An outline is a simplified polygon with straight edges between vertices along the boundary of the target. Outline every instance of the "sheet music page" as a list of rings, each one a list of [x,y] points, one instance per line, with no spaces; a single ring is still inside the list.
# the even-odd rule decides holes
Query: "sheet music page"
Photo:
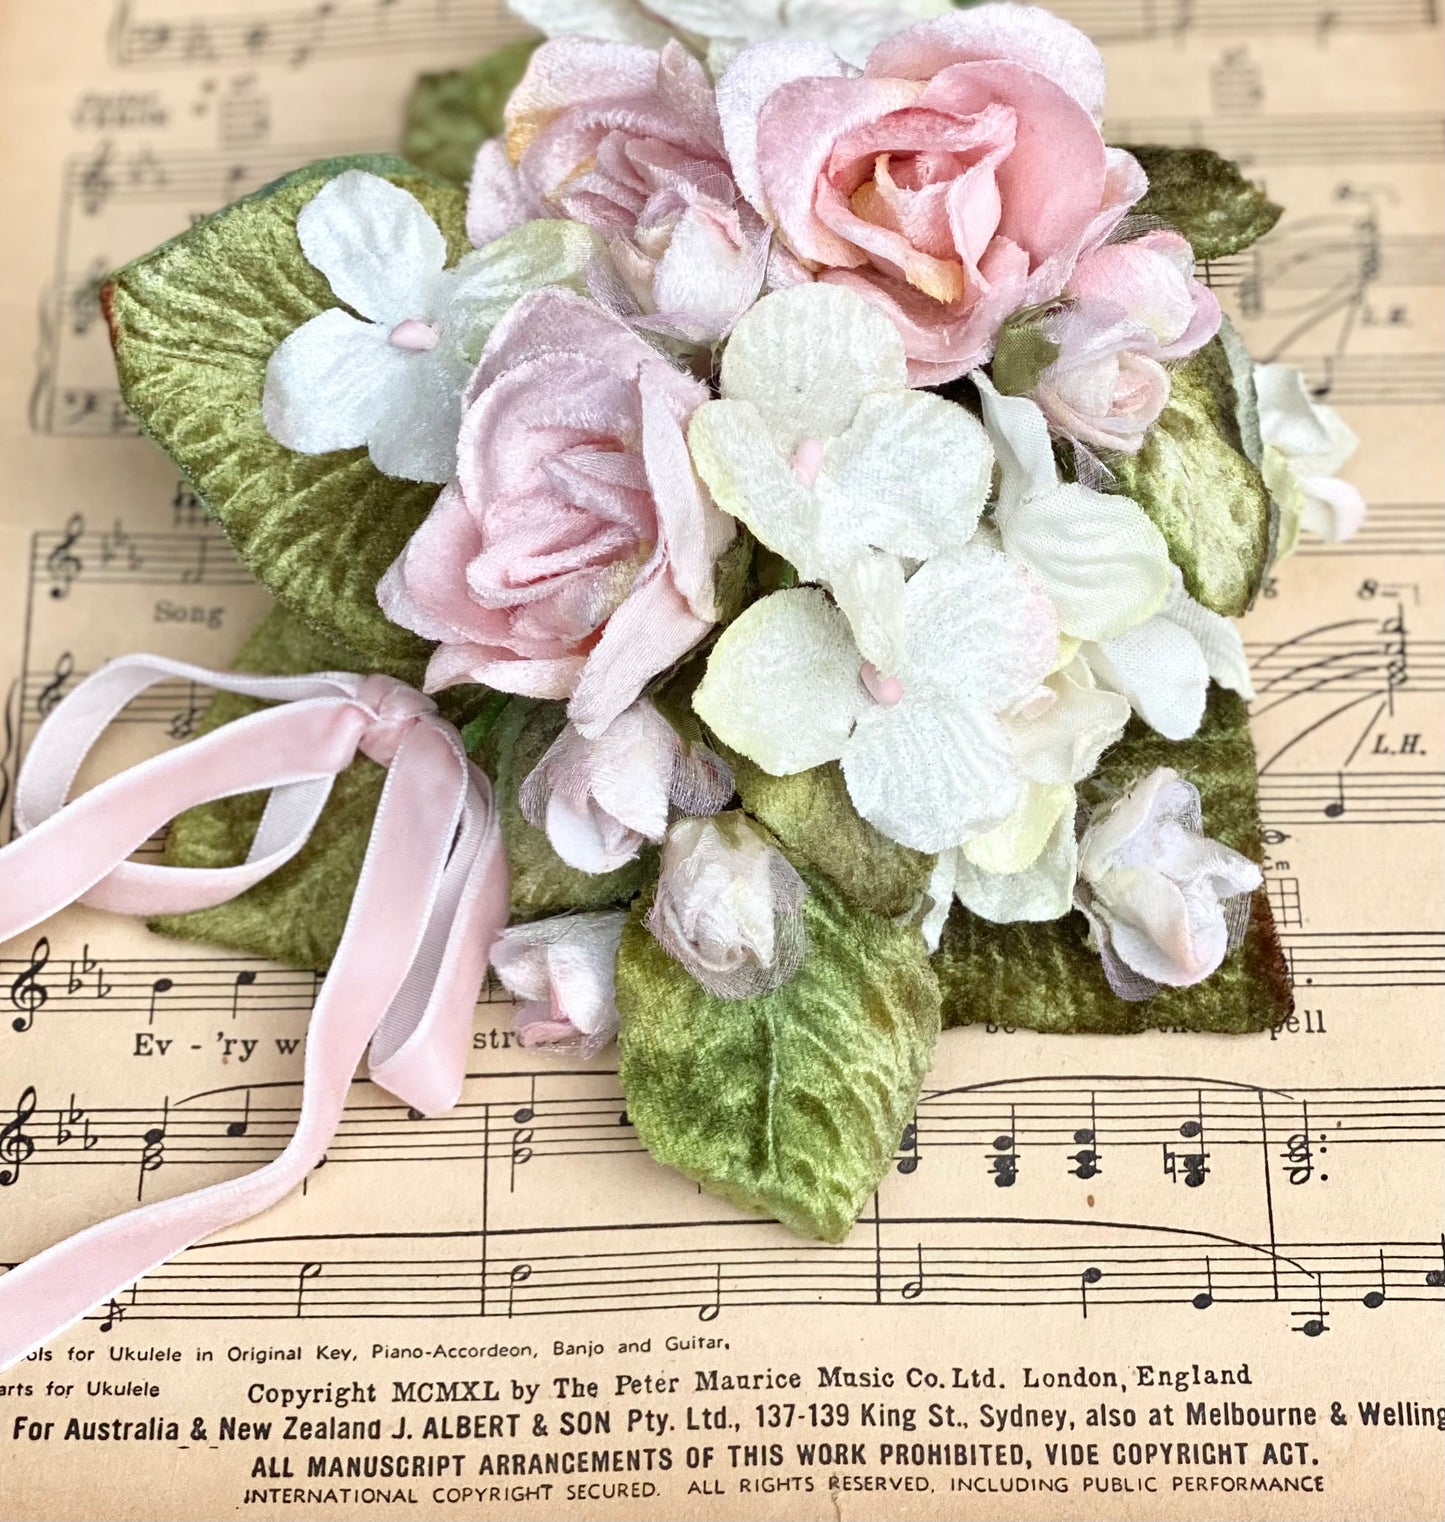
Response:
[[[504,1005],[478,1011],[472,1075],[454,1112],[425,1121],[362,1080],[323,1167],[284,1205],[165,1267],[0,1380],[0,1513],[13,1518],[942,1518],[1436,1519],[1445,1505],[1445,1059],[1442,843],[1445,839],[1442,412],[1442,111],[1439,13],[1431,0],[1074,0],[1060,7],[1105,47],[1114,142],[1205,143],[1241,160],[1289,210],[1271,236],[1208,271],[1258,356],[1296,362],[1363,438],[1351,472],[1372,505],[1356,542],[1307,548],[1280,569],[1245,624],[1269,848],[1267,888],[1293,969],[1298,1013],[1275,1035],[1044,1038],[998,1024],[947,1034],[894,1166],[845,1245],[820,1247],[716,1202],[642,1154],[608,1064],[574,1071],[518,1050]],[[418,71],[457,66],[520,30],[488,0],[15,0],[0,18],[0,469],[0,831],[19,760],[48,707],[106,658],[140,649],[225,667],[266,604],[217,531],[120,405],[96,297],[98,278],[226,201],[320,154],[395,147],[406,90]],[[101,1216],[249,1170],[277,1153],[294,1125],[313,975],[153,936],[134,923],[75,910],[0,948],[0,1259],[12,1264]],[[173,683],[132,707],[102,757],[106,769],[186,739],[206,696]]]

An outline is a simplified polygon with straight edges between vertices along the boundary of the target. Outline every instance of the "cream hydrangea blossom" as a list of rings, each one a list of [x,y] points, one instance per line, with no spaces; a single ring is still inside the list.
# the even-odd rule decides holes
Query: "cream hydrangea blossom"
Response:
[[[930,902],[922,930],[934,950],[954,895],[973,912],[996,923],[1057,919],[1070,911],[1077,872],[1077,850],[1074,826],[1077,803],[1075,785],[1093,774],[1105,749],[1119,739],[1129,719],[1130,705],[1121,695],[1100,688],[1086,664],[1074,652],[1074,642],[1066,641],[1065,659],[1035,692],[1004,716],[1003,724],[1025,782],[1017,808],[1000,826],[940,855],[927,894]]]
[[[1283,556],[1293,551],[1301,529],[1328,540],[1348,539],[1359,529],[1367,510],[1359,490],[1336,475],[1358,447],[1358,438],[1334,409],[1312,399],[1303,375],[1296,367],[1280,364],[1256,365],[1254,375],[1264,453],[1262,469],[1268,487],[1280,509],[1279,554]]]
[[[982,370],[971,373],[982,400],[986,426],[1000,465],[998,495],[992,519],[1007,553],[1030,567],[1054,601],[1063,631],[1080,639],[1101,640],[1119,635],[1161,611],[1169,591],[1171,566],[1164,538],[1142,508],[1128,496],[1103,494],[1076,483],[1060,482],[1045,415],[1030,398],[1000,395]]]
[[[905,563],[964,546],[973,535],[988,494],[994,456],[982,426],[960,405],[908,387],[904,347],[892,323],[858,294],[840,287],[809,283],[767,295],[738,322],[723,356],[719,399],[700,408],[690,423],[689,443],[696,467],[719,506],[744,522],[759,540],[795,565],[801,580],[826,585],[849,620],[856,645],[877,671],[892,677],[904,655]]]
[[[658,48],[677,35],[699,42],[715,75],[745,45],[774,36],[785,35],[820,40],[847,61],[861,65],[875,45],[911,25],[948,12],[950,0],[648,0],[645,5],[638,0],[509,0],[510,9],[548,36],[579,35]]]
[[[1003,823],[1019,805],[1026,780],[1003,716],[1034,693],[1053,667],[1058,651],[1058,626],[1052,605],[1028,570],[981,542],[930,558],[904,584],[902,650],[893,676],[882,679],[867,663],[843,613],[817,588],[777,592],[755,603],[722,633],[694,699],[695,710],[722,740],[774,775],[790,775],[838,759],[854,806],[863,817],[894,841],[926,852],[945,850]]]
[[[447,240],[418,200],[405,190],[367,171],[349,170],[328,181],[297,218],[297,234],[307,260],[327,278],[339,303],[294,330],[273,352],[267,370],[261,410],[267,429],[279,443],[300,453],[315,454],[365,445],[378,470],[405,479],[443,483],[454,474],[463,389],[494,324],[525,293],[554,283],[580,285],[597,246],[590,230],[562,220],[530,222],[446,268]]]

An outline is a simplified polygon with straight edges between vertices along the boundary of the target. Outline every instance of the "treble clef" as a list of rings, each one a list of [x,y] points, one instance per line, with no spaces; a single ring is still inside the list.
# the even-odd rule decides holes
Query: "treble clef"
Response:
[[[13,981],[10,990],[10,1001],[21,1013],[12,1020],[12,1029],[21,1034],[32,1027],[35,1015],[48,1001],[48,991],[38,977],[49,961],[50,947],[47,937],[41,936],[32,947],[30,964]]]
[[[27,1086],[20,1096],[14,1116],[0,1131],[0,1162],[5,1165],[0,1171],[0,1187],[7,1187],[17,1182],[22,1164],[34,1153],[34,1141],[26,1133],[24,1127],[34,1114],[38,1103],[36,1092],[32,1086]]]
[[[74,659],[70,651],[64,651],[56,662],[51,680],[42,687],[35,701],[36,711],[42,718],[48,715],[59,703],[64,695],[65,682],[74,674]]]
[[[73,584],[83,571],[83,563],[73,548],[85,532],[85,518],[76,512],[67,520],[60,542],[47,555],[46,566],[53,583],[50,589],[50,596],[54,599],[61,599],[67,596]]]

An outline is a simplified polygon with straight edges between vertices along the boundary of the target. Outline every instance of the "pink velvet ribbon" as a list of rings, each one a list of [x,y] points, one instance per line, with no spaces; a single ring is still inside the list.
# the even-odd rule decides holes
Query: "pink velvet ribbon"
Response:
[[[201,1238],[255,1216],[288,1194],[322,1158],[338,1126],[355,1071],[367,1047],[370,1077],[406,1104],[430,1116],[448,1110],[459,1098],[489,952],[508,915],[509,880],[490,783],[469,761],[459,735],[425,696],[391,677],[337,673],[271,678],[220,673],[156,657],[133,655],[102,667],[59,704],[33,739],[15,795],[18,839],[0,851],[0,941],[20,933],[76,901],[117,912],[146,915],[206,908],[236,896],[293,858],[309,838],[337,776],[360,752],[389,768],[353,902],[334,961],[317,997],[307,1034],[302,1104],[296,1132],[280,1156],[248,1175],[122,1214],[51,1247],[0,1277],[0,1369],[8,1367]],[[134,767],[67,802],[81,762],[110,721],[147,686],[176,677],[276,704]],[[178,868],[129,862],[126,857],[174,816],[200,803],[268,788],[271,794],[245,863],[230,868]]]

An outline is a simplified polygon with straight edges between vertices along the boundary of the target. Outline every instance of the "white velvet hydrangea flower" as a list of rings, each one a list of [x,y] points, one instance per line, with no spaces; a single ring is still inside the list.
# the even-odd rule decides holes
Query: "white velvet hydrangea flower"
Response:
[[[727,345],[721,367],[721,399],[702,406],[690,423],[689,442],[695,465],[719,506],[744,522],[760,541],[795,565],[800,580],[826,585],[847,617],[859,649],[881,674],[895,675],[903,653],[905,563],[964,546],[975,533],[990,485],[994,455],[982,427],[965,409],[938,396],[909,388],[903,343],[891,321],[856,293],[830,284],[805,284],[767,295],[739,321]]]
[[[1028,398],[999,395],[982,372],[974,372],[988,429],[1000,462],[1000,486],[993,520],[1006,553],[1030,566],[1053,600],[1064,632],[1084,641],[1081,657],[1104,686],[1126,697],[1145,722],[1172,741],[1191,737],[1202,720],[1210,678],[1248,698],[1254,695],[1237,626],[1189,597],[1160,532],[1132,498],[1059,482],[1044,415]]]
[[[1104,640],[1123,633],[1159,612],[1169,592],[1171,564],[1164,537],[1139,505],[1127,496],[1106,494],[1060,480],[1044,412],[1028,397],[1000,395],[981,370],[971,374],[983,402],[985,423],[1000,465],[998,493],[993,518],[1005,552],[1032,568],[1056,605],[1062,631],[1079,639]]]
[[[1301,529],[1330,541],[1351,538],[1363,521],[1367,509],[1358,488],[1338,478],[1338,473],[1358,447],[1358,438],[1335,410],[1311,397],[1304,375],[1295,367],[1276,363],[1254,367],[1261,437],[1264,445],[1263,474],[1280,511],[1279,555],[1292,552]]]
[[[1122,736],[1131,707],[1123,696],[1100,688],[1085,663],[1075,653],[1034,692],[1002,718],[1024,784],[1018,805],[1010,816],[991,831],[963,842],[956,850],[940,854],[928,892],[932,905],[923,923],[924,935],[935,950],[952,898],[956,895],[968,910],[996,923],[1057,919],[1071,910],[1078,865],[1074,824],[1077,805],[1075,785],[1093,774],[1104,751]]]
[[[708,62],[717,74],[742,46],[770,37],[784,35],[820,40],[845,60],[861,66],[874,46],[916,22],[947,13],[950,0],[645,0],[522,0],[508,0],[512,11],[549,36],[579,35],[658,48],[676,34],[705,43]]]
[[[750,606],[720,637],[694,699],[695,710],[719,737],[773,775],[789,775],[838,759],[853,803],[861,815],[889,838],[922,851],[943,851],[1001,824],[1017,808],[1026,780],[1002,716],[1035,692],[1055,663],[1059,646],[1054,608],[1030,573],[995,549],[975,544],[931,558],[908,579],[903,590],[903,638],[895,673],[882,677],[865,658],[842,612],[817,588],[777,592]]]
[[[441,483],[453,476],[463,389],[491,329],[521,295],[551,284],[580,284],[597,245],[589,230],[565,221],[532,221],[446,268],[446,238],[415,196],[376,174],[351,169],[328,181],[297,218],[298,237],[307,260],[327,278],[339,303],[297,328],[276,348],[268,364],[262,406],[266,428],[279,443],[300,453],[315,454],[365,445],[378,470],[400,478]]]

